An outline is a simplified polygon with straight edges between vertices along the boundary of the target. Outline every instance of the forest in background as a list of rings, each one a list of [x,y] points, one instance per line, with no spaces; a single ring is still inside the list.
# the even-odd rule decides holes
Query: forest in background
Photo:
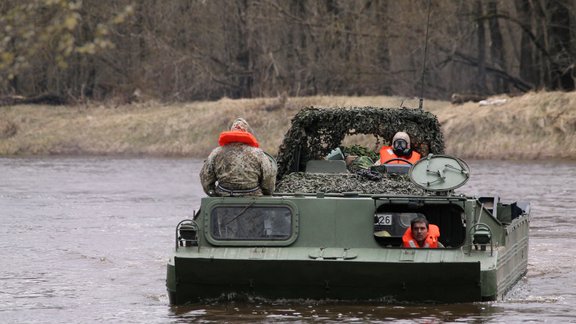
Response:
[[[325,95],[359,96],[394,95],[447,100],[454,92],[487,95],[544,90],[571,91],[575,89],[576,27],[576,0],[354,0],[173,0],[169,1],[91,0],[2,0],[0,6],[0,96],[32,96],[51,94],[72,103],[112,100],[123,103],[144,99],[154,99],[166,102],[185,102],[225,98],[294,97]],[[429,18],[428,42],[426,36]]]

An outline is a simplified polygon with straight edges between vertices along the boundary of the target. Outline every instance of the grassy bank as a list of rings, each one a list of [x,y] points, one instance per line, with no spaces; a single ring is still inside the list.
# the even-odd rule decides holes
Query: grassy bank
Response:
[[[346,97],[321,96],[315,97],[289,98],[284,104],[276,98],[246,99],[236,100],[224,99],[214,102],[195,102],[183,104],[167,104],[148,102],[116,107],[101,105],[65,107],[37,106],[16,106],[0,107],[0,156],[29,155],[125,155],[205,157],[217,143],[218,132],[228,128],[231,121],[237,117],[245,117],[254,129],[264,149],[269,152],[275,154],[290,123],[291,118],[300,108],[308,106],[371,106],[394,107],[402,103],[404,99],[396,97]],[[465,158],[520,159],[559,158],[576,159],[576,93],[551,92],[547,93],[530,93],[519,97],[507,98],[505,103],[484,106],[474,103],[455,105],[440,101],[425,101],[425,108],[438,116],[443,128],[448,153]],[[404,106],[417,107],[417,100],[405,100]]]

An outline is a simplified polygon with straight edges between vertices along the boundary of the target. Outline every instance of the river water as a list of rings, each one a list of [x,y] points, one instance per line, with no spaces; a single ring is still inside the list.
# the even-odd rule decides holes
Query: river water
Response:
[[[557,323],[576,322],[576,216],[576,162],[560,162],[468,161],[472,172],[471,180],[457,191],[472,194],[499,194],[504,201],[525,200],[532,202],[532,216],[528,273],[502,301],[455,304],[392,304],[295,301],[210,303],[179,307],[169,306],[165,285],[165,266],[174,243],[174,229],[177,222],[192,215],[203,195],[198,178],[201,161],[188,159],[90,158],[0,158],[0,323],[188,323],[249,323],[366,322],[433,323],[444,322],[493,323],[544,322]]]

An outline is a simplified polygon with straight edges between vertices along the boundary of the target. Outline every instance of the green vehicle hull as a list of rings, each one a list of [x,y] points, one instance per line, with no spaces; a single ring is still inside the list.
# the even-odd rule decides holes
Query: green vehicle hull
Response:
[[[197,229],[194,246],[178,246],[167,267],[167,285],[171,304],[180,304],[210,299],[243,297],[351,300],[385,300],[437,302],[464,302],[494,300],[503,296],[527,271],[529,215],[525,214],[504,225],[474,198],[402,197],[298,197],[282,196],[261,198],[204,198],[202,204],[207,209],[199,212],[195,222]],[[374,234],[374,215],[381,206],[408,207],[418,199],[424,208],[445,210],[449,206],[457,206],[457,210],[469,215],[465,222],[472,223],[479,213],[492,228],[492,246],[473,244],[473,236],[466,233],[460,246],[441,249],[406,249],[399,246],[383,245]],[[293,225],[295,240],[288,239],[286,246],[269,246],[263,241],[245,241],[237,246],[230,246],[231,242],[210,243],[206,237],[209,236],[210,209],[227,204],[240,205],[261,204],[267,206],[289,206],[297,211],[298,223]],[[509,206],[502,206],[503,211]]]

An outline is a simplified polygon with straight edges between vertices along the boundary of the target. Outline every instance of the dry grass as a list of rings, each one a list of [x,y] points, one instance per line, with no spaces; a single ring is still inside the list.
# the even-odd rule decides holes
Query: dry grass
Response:
[[[217,145],[218,133],[228,128],[231,121],[237,117],[244,117],[251,124],[265,151],[275,154],[294,114],[302,107],[311,106],[334,107],[359,106],[373,106],[392,107],[399,106],[418,107],[418,100],[407,100],[397,97],[347,97],[321,96],[290,98],[284,103],[275,98],[242,99],[238,100],[224,99],[214,102],[196,102],[171,105],[151,102],[115,107],[93,105],[73,107],[25,106],[0,107],[0,155],[98,154],[103,155],[187,156],[203,158]],[[507,102],[503,105],[481,106],[475,102],[457,106],[441,101],[425,101],[425,108],[437,115],[443,127],[448,153],[467,158],[537,159],[550,157],[576,159],[576,93],[551,92],[547,93],[530,93],[520,97],[506,98]]]
[[[457,155],[470,158],[489,159],[540,159],[549,158],[576,159],[576,93],[550,92],[542,93],[529,93],[519,97],[499,97],[506,100],[505,104],[499,105],[481,106],[476,103],[469,103],[459,106],[448,105],[431,111],[439,117],[445,137],[448,152]]]

